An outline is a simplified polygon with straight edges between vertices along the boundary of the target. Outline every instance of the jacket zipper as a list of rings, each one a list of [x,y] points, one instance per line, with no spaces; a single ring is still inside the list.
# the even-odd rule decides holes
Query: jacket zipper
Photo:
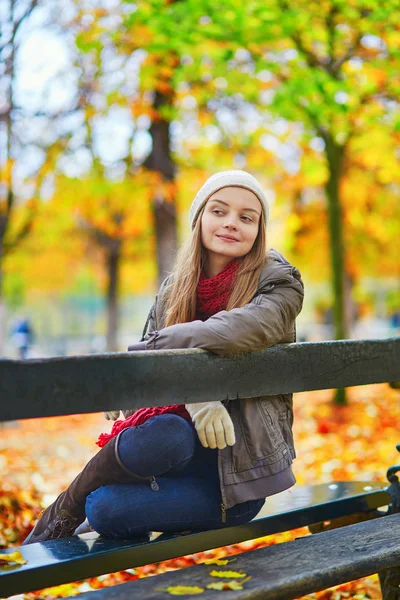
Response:
[[[223,503],[219,506],[221,507],[222,515],[222,523],[226,523],[226,507]]]
[[[159,487],[154,476],[151,476],[150,479],[150,486],[153,491],[159,491]]]
[[[237,473],[236,466],[234,458],[233,448],[231,448],[232,464],[233,473],[235,474]],[[240,404],[236,404],[238,413],[239,413],[239,422],[241,419],[241,413]],[[240,402],[239,394],[237,392],[236,402]]]

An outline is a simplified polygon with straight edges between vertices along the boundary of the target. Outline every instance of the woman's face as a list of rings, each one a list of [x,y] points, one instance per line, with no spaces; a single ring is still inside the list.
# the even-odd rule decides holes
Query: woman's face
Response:
[[[256,195],[249,190],[238,187],[230,186],[221,189],[214,193],[207,201],[201,220],[201,242],[208,252],[209,258],[213,257],[218,258],[226,257],[230,260],[245,256],[252,248],[258,233],[260,220],[262,216],[262,209],[261,204]]]

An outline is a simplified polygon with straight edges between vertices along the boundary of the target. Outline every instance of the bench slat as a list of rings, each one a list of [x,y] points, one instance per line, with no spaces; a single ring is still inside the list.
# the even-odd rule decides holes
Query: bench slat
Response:
[[[227,357],[219,357],[203,350],[183,350],[78,356],[20,361],[0,358],[0,421],[61,415],[97,412],[114,409],[128,409],[173,404],[177,402],[186,403],[229,399],[344,387],[400,380],[400,338],[391,338],[384,340],[346,340],[289,344],[280,344],[262,351]]]
[[[239,555],[233,563],[223,567],[200,565],[181,570],[139,580],[94,592],[83,593],[80,597],[84,600],[118,600],[130,598],[146,598],[146,600],[160,600],[170,597],[161,590],[174,585],[197,585],[205,588],[207,584],[221,580],[208,576],[213,569],[230,569],[244,572],[253,578],[244,585],[243,591],[225,591],[223,597],[227,599],[243,600],[249,598],[253,600],[292,600],[301,596],[378,572],[387,568],[400,566],[400,513],[353,525],[288,542],[252,551]],[[201,600],[215,599],[218,592],[206,589],[200,596]]]
[[[0,571],[0,590],[4,596],[25,592],[151,563],[272,534],[355,513],[370,511],[390,503],[390,497],[384,483],[370,482],[337,482],[312,486],[297,486],[268,499],[259,516],[249,524],[182,536],[161,536],[150,542],[100,539],[95,533],[25,546],[18,548],[28,563],[12,571]],[[10,548],[4,552],[13,552],[16,548]]]

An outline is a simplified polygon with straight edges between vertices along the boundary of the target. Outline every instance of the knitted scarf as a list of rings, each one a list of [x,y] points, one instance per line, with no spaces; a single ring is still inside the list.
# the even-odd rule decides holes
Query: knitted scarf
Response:
[[[233,260],[218,274],[214,277],[208,278],[202,273],[201,273],[197,289],[196,318],[205,320],[216,313],[226,309],[239,265],[239,260]]]
[[[197,305],[195,318],[205,321],[211,316],[222,310],[225,310],[232,290],[239,264],[239,260],[233,260],[216,276],[212,278],[208,278],[202,273],[198,284],[196,301]],[[189,413],[186,410],[184,405],[172,405],[168,406],[159,406],[148,408],[142,408],[138,410],[131,416],[124,420],[116,420],[110,433],[101,433],[96,443],[100,448],[104,446],[114,437],[124,429],[129,427],[141,425],[153,416],[170,413],[176,414],[182,417],[190,423],[192,423]]]

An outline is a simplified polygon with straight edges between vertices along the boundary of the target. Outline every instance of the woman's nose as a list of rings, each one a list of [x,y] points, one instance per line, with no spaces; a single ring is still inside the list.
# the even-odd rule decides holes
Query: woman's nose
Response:
[[[224,227],[226,228],[233,229],[237,229],[237,225],[235,221],[233,219],[229,219],[228,221],[224,223]]]

